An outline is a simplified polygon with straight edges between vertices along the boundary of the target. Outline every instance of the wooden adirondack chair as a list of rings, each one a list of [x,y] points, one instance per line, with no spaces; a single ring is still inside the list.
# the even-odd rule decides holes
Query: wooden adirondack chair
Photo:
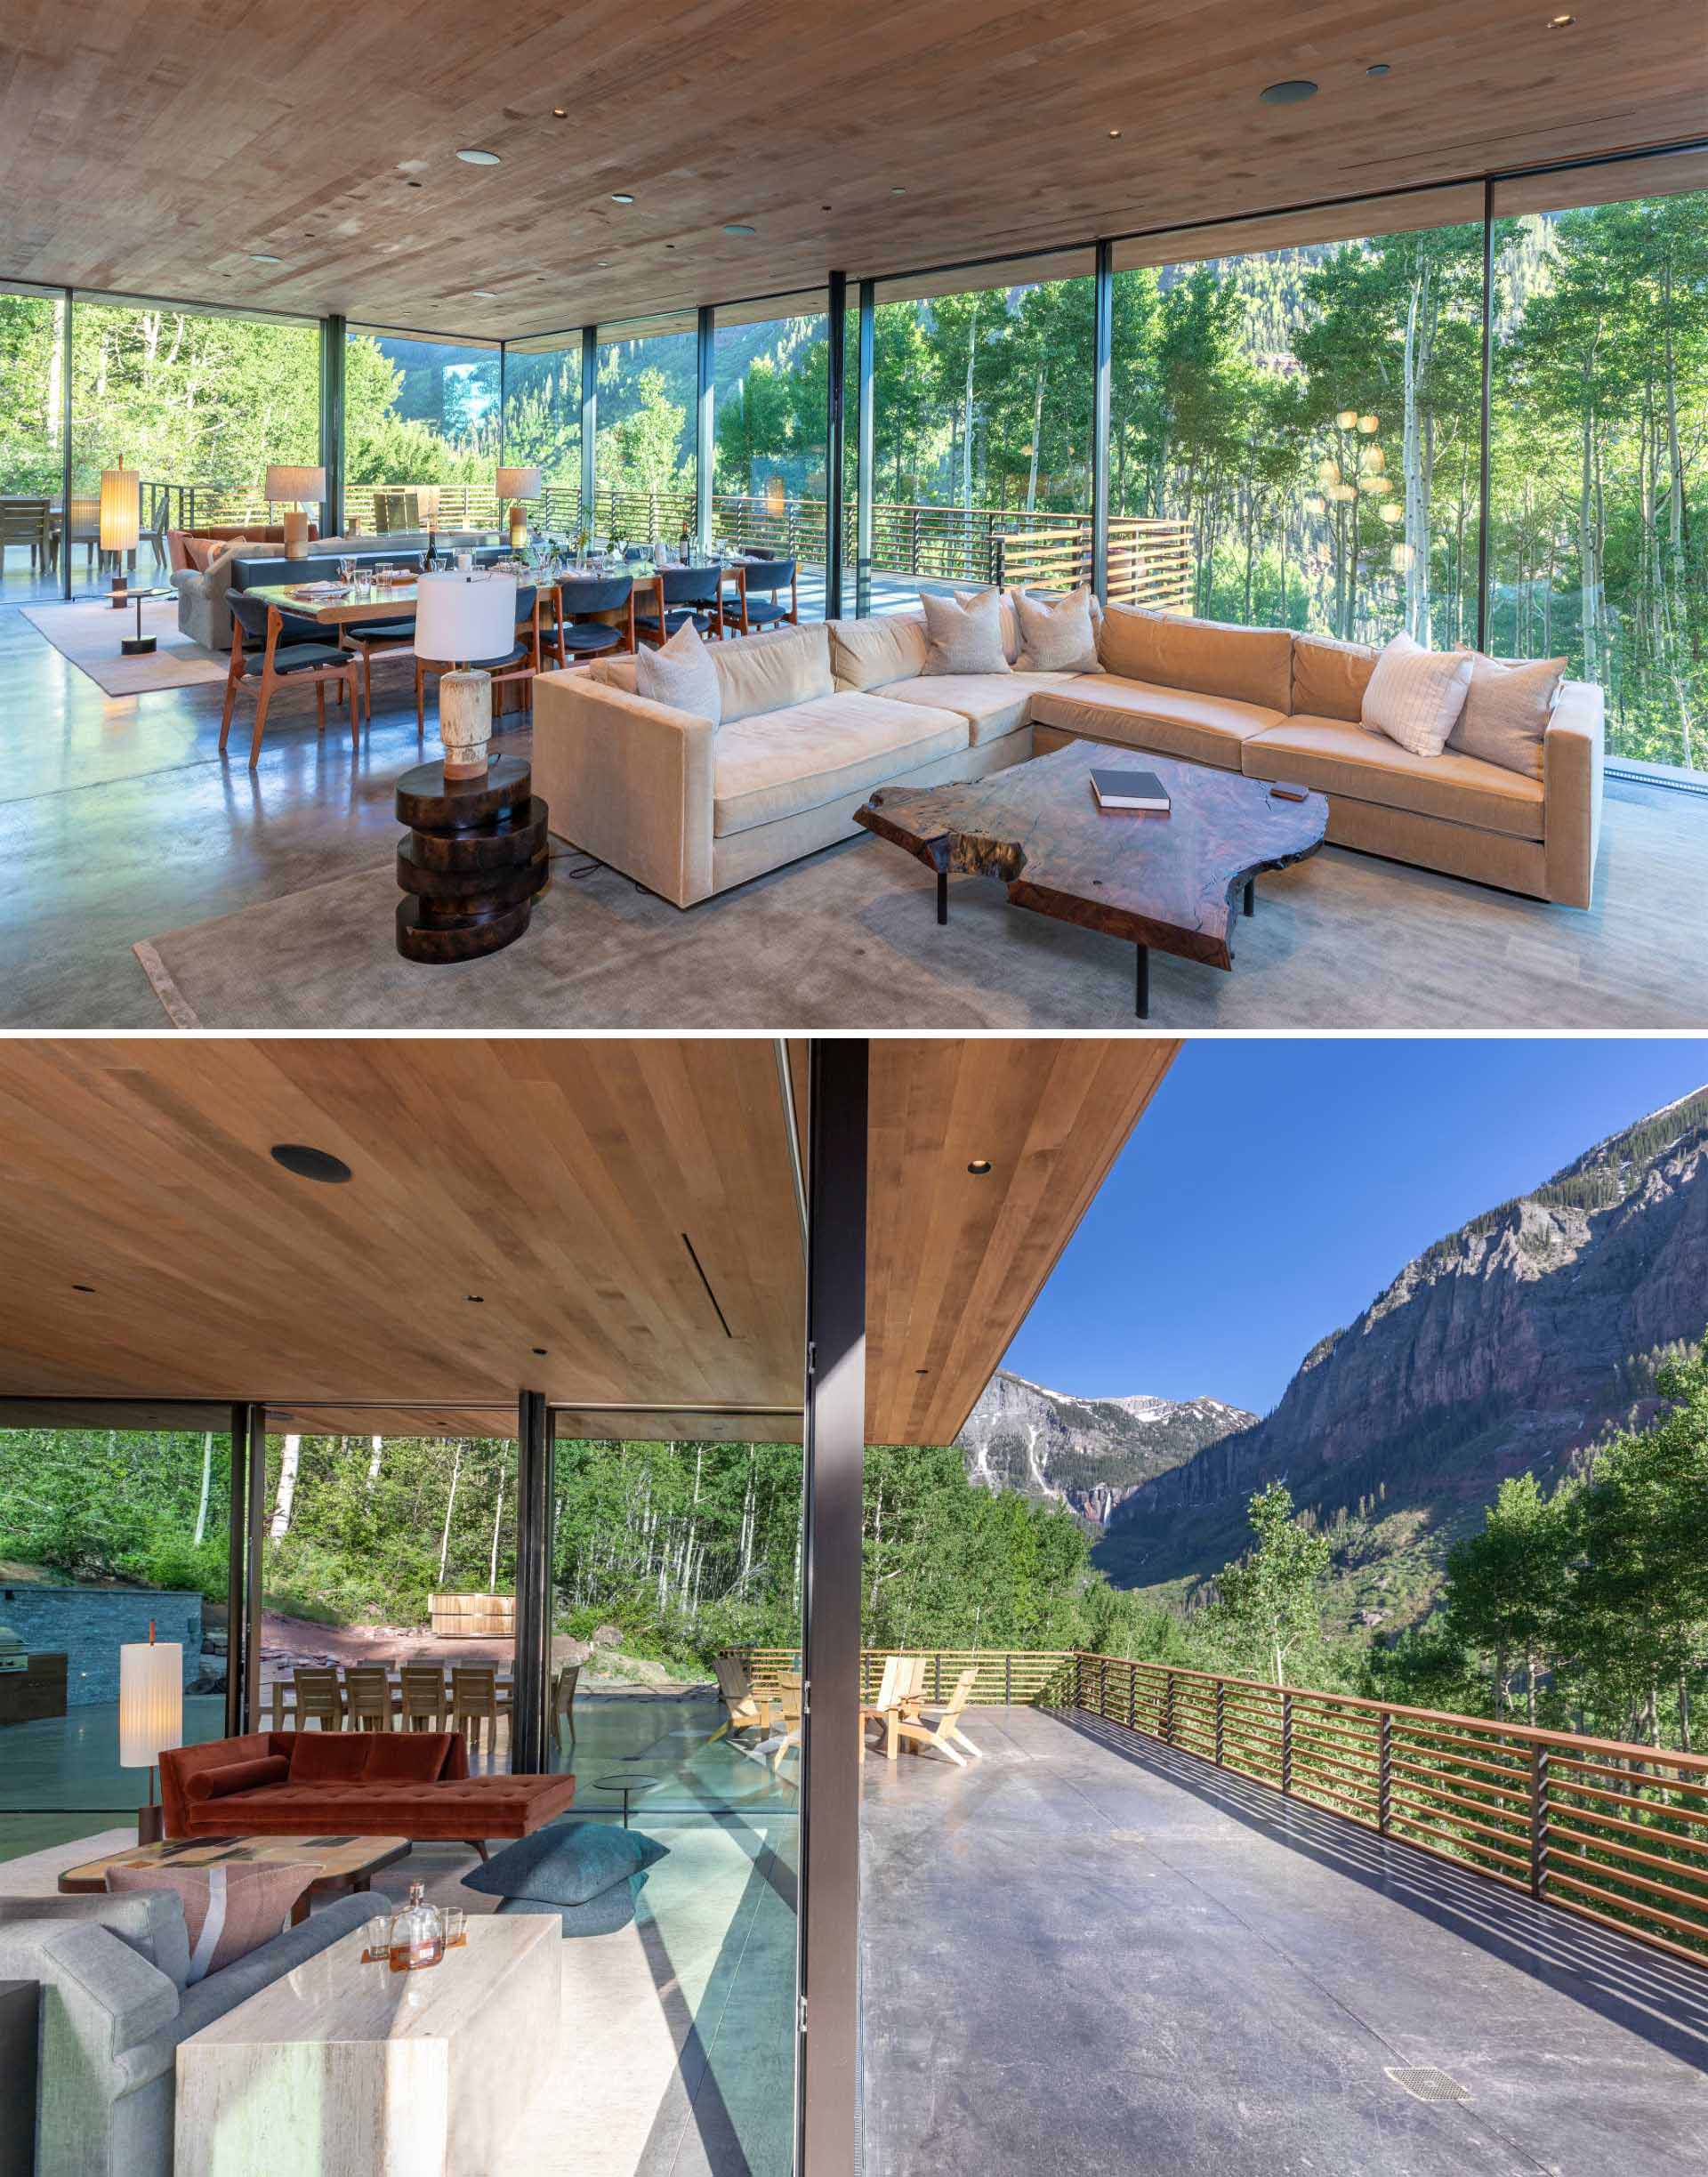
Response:
[[[958,1728],[958,1721],[969,1701],[978,1676],[977,1665],[963,1670],[947,1705],[925,1704],[913,1715],[901,1717],[895,1727],[899,1739],[916,1753],[930,1746],[960,1766],[966,1765],[962,1753],[956,1750],[957,1745],[976,1758],[982,1758],[979,1751]],[[936,1721],[930,1720],[936,1710]]]
[[[728,1712],[724,1721],[707,1742],[708,1746],[730,1732],[756,1728],[769,1731],[773,1717],[773,1699],[771,1695],[754,1693],[746,1667],[735,1656],[720,1655],[713,1661],[720,1694]]]
[[[912,1658],[892,1655],[886,1658],[877,1697],[873,1704],[863,1704],[860,1710],[859,1758],[863,1765],[867,1749],[867,1729],[874,1721],[885,1725],[885,1754],[891,1762],[898,1757],[898,1727],[903,1714],[902,1703],[910,1683]],[[922,1674],[922,1657],[920,1661]]]

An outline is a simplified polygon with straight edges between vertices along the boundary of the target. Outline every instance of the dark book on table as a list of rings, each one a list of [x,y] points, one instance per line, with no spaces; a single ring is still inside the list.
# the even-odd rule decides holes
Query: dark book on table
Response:
[[[1172,808],[1169,794],[1157,775],[1150,771],[1124,771],[1095,769],[1091,774],[1093,789],[1101,809],[1168,813]]]

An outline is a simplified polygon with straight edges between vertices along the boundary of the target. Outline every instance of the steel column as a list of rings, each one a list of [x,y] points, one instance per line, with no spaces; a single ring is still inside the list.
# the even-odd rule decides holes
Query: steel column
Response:
[[[267,1506],[267,1407],[256,1402],[247,1407],[249,1420],[246,1465],[247,1498],[244,1596],[244,1683],[242,1728],[246,1732],[255,1729],[260,1712],[261,1621],[264,1593],[262,1549]]]
[[[858,2008],[861,1637],[860,1608],[866,1382],[866,1254],[868,1047],[865,1039],[814,1040],[810,1062],[803,1588],[804,1604],[801,1844],[802,1865],[798,2165],[810,2177],[854,2177],[859,2098]]]
[[[555,1419],[542,1391],[523,1391],[519,1399],[517,1504],[518,1520],[514,1665],[510,1766],[513,1774],[539,1774],[547,1769],[547,1715],[552,1605],[552,1520],[554,1502]]]
[[[875,320],[875,280],[865,279],[859,283],[857,375],[856,577],[855,614],[861,618],[870,614],[874,544],[874,505],[875,481],[874,348]]]
[[[1475,645],[1479,651],[1486,650],[1488,587],[1488,548],[1490,513],[1490,471],[1493,328],[1493,181],[1486,179],[1483,189],[1483,274],[1481,342],[1481,398],[1480,411],[1477,617]]]
[[[74,472],[72,433],[73,426],[73,289],[64,288],[61,334],[61,473],[60,572],[62,598],[68,601],[71,597],[71,512]]]
[[[828,276],[827,314],[825,617],[841,617],[843,548],[845,322],[847,301],[846,273],[834,270]]]
[[[347,320],[341,315],[329,315],[321,318],[320,396],[320,458],[326,475],[326,496],[322,506],[323,536],[342,536],[344,533],[343,484],[346,384]]]
[[[596,528],[596,449],[598,397],[597,327],[589,325],[582,329],[581,399],[581,527],[592,534]]]
[[[225,1695],[225,1736],[240,1736],[246,1727],[244,1711],[248,1619],[246,1598],[247,1475],[251,1407],[235,1402],[230,1408],[228,1528],[227,1674]]]
[[[1096,244],[1094,274],[1094,366],[1092,470],[1092,586],[1099,601],[1108,601],[1108,571],[1113,298],[1113,244],[1106,239]]]
[[[709,548],[712,539],[712,508],[714,472],[715,391],[714,386],[715,349],[715,310],[705,304],[698,309],[697,352],[697,365],[696,502],[696,539],[702,552]]]

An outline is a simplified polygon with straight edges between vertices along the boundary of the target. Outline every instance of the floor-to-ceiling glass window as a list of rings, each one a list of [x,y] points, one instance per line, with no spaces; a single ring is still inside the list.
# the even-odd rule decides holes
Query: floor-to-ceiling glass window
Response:
[[[509,1767],[517,1548],[517,1447],[513,1437],[459,1438],[286,1431],[270,1427],[262,1520],[261,1727],[294,1728],[332,1680],[347,1729],[374,1718],[373,1701],[391,1702],[388,1724],[407,1725],[439,1687],[441,1729],[460,1718],[474,1771]]]
[[[874,341],[873,608],[906,602],[924,585],[1000,582],[1061,589],[1089,577],[1094,323],[1092,254],[1081,252],[955,273],[879,283]]]
[[[506,465],[539,467],[544,488],[537,510],[530,508],[530,524],[572,541],[581,528],[582,391],[582,334],[576,330],[508,343],[504,353],[504,461]]]
[[[72,496],[63,529],[74,588],[93,588],[103,566],[119,571],[101,542],[100,503],[103,473],[123,467],[138,472],[140,545],[122,555],[124,568],[145,581],[165,580],[167,528],[267,521],[266,472],[270,464],[318,465],[320,456],[320,346],[316,324],[78,294],[72,303]]]
[[[598,405],[595,532],[621,544],[676,543],[684,526],[691,529],[695,520],[697,329],[695,313],[614,322],[599,327]]]
[[[1494,191],[1495,302],[1491,419],[1489,649],[1501,657],[1564,658],[1567,671],[1606,689],[1608,756],[1708,770],[1708,154],[1694,153],[1502,182]]]
[[[0,600],[10,601],[60,593],[57,562],[63,490],[63,357],[64,296],[57,291],[0,290]]]
[[[801,613],[813,618],[823,617],[826,511],[827,320],[822,292],[718,307],[714,339],[714,538],[756,547],[795,563]]]
[[[1111,389],[1111,595],[1229,621],[1293,627],[1378,643],[1402,627],[1437,649],[1476,641],[1480,450],[1482,266],[1481,189],[1465,187],[1116,245]]]
[[[798,1443],[572,1439],[560,1432],[556,1448],[550,1765],[576,1774],[576,1818],[636,1832],[666,1848],[632,1901],[640,1942],[611,1954],[598,1985],[570,1999],[596,2044],[623,2050],[624,2089],[611,2095],[602,2147],[611,2170],[672,2165],[678,2149],[698,2168],[782,2177],[793,2168],[800,1781],[802,1450]],[[675,2034],[660,2036],[655,2023],[667,1997]],[[681,2064],[678,2044],[686,2032],[697,2053]]]
[[[125,1425],[130,1415],[118,1414],[113,1426],[0,1427],[0,1859],[103,1832],[122,1831],[112,1850],[135,1836],[134,1812],[151,1794],[146,1769],[120,1766],[120,1649],[154,1639],[180,1649],[182,1743],[222,1738],[225,1716],[230,1442],[227,1428],[162,1431]]]
[[[495,529],[499,517],[495,482],[500,446],[501,353],[498,343],[455,341],[364,327],[348,328],[345,364],[344,495],[347,529],[356,521],[367,533],[413,532],[424,528]]]

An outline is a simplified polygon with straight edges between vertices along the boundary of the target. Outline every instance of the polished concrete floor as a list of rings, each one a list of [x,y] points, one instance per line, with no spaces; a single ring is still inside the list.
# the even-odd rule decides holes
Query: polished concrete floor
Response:
[[[201,688],[109,699],[14,610],[0,608],[0,843],[11,880],[0,899],[0,1028],[162,1028],[168,1017],[132,947],[266,904],[307,931],[326,987],[302,989],[318,1028],[388,1024],[390,999],[367,1012],[347,980],[349,948],[374,939],[390,961],[389,867],[398,833],[391,798],[397,776],[421,757],[409,680],[394,666],[375,673],[375,715],[357,754],[341,724],[317,737],[311,697],[288,694],[277,702],[259,769],[249,772],[238,732],[228,760],[216,753],[221,689]],[[1269,883],[1286,914],[1243,934],[1248,956],[1229,978],[1157,957],[1153,964],[1154,1026],[1699,1028],[1708,1021],[1708,966],[1687,933],[1708,859],[1708,798],[1610,781],[1595,908],[1581,915],[1333,850]],[[530,971],[544,945],[472,965],[504,1017],[495,1023],[452,988],[464,970],[446,971],[433,995],[453,1026],[625,1026],[637,1010],[657,1027],[693,1026],[676,988],[686,979],[729,1025],[870,1026],[836,1017],[835,988],[816,999],[787,958],[770,957],[804,1010],[783,1015],[763,958],[766,917],[801,935],[823,969],[824,937],[808,925],[834,890],[814,859],[682,916],[664,908],[645,963],[619,961],[616,997]],[[1108,991],[1077,963],[1084,934],[1007,909],[998,887],[970,878],[958,890],[988,897],[1025,988],[1004,990],[979,922],[964,920],[916,966],[932,1022],[1111,1028],[1131,1023],[1128,949],[1098,939],[1093,949],[1114,962]],[[568,931],[567,960],[584,963],[620,925],[630,888],[606,872],[588,891],[591,939]],[[290,1009],[236,1020],[191,989],[190,1008],[206,1026],[283,1026]],[[387,893],[377,912],[328,888],[375,875]],[[896,901],[903,950],[919,941],[912,900]],[[886,849],[899,882],[930,875]],[[528,1004],[512,1004],[498,984],[520,973]],[[526,722],[494,746],[526,749]],[[550,915],[579,914],[567,885]],[[866,932],[842,917],[847,944],[857,954]]]
[[[669,1849],[649,1874],[632,1927],[565,1943],[560,2060],[518,2117],[496,2177],[787,2177],[793,2153],[798,1831],[795,1791],[727,1739],[708,1743],[722,1714],[711,1695],[622,1694],[584,1696],[576,1704],[576,1743],[561,1762],[578,1779],[574,1818],[620,1821],[621,1793],[599,1780],[625,1775],[636,1784],[631,1822]],[[52,1891],[59,1867],[133,1839],[109,1815],[87,1817],[64,1841],[39,1832],[44,1818],[0,1816],[0,1897]],[[461,1886],[475,1858],[460,1845],[422,1844],[375,1883],[381,1910],[420,1880],[433,1900],[488,1912],[496,1900]],[[0,1764],[14,1739],[0,1739]]]
[[[1668,2176],[1708,2166],[1708,1973],[1656,1954],[1116,1729],[1022,1709],[976,1711],[966,1728],[987,1758],[963,1771],[931,1758],[866,1765],[862,1931],[866,2177],[1514,2177]],[[1444,2069],[1467,2095],[1454,2104],[1415,2100],[1388,2072],[1423,2065]]]

